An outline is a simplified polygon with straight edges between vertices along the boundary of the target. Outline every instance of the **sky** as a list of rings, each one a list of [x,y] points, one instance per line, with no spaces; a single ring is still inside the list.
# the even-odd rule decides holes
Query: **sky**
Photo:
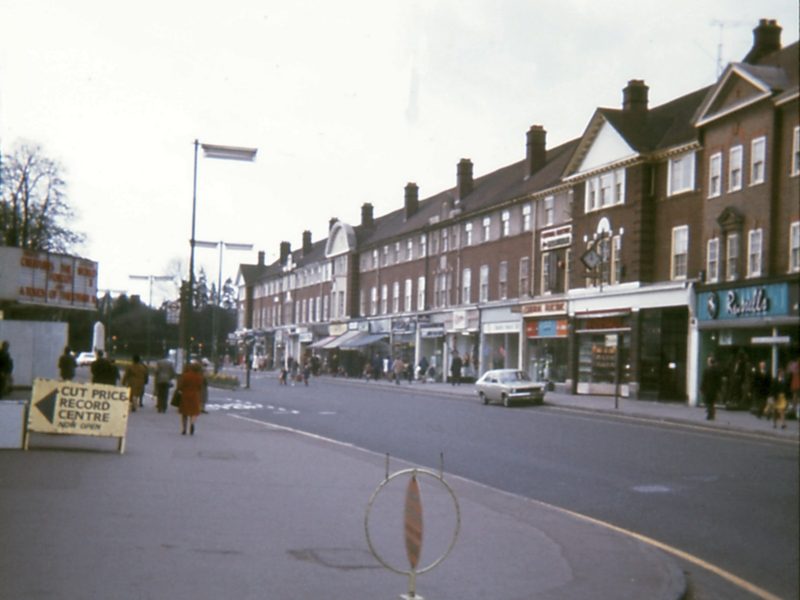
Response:
[[[45,155],[60,163],[76,218],[70,225],[88,239],[75,253],[99,262],[99,289],[150,297],[150,285],[130,275],[188,275],[192,209],[194,142],[258,148],[255,163],[198,158],[196,239],[254,245],[253,251],[224,251],[221,278],[235,277],[239,263],[255,263],[260,249],[270,262],[277,258],[281,240],[300,248],[303,230],[310,230],[314,241],[325,238],[331,217],[358,225],[362,203],[372,202],[377,217],[402,207],[406,182],[417,182],[423,199],[455,185],[458,160],[471,158],[476,177],[524,158],[527,128],[538,123],[547,130],[548,148],[580,136],[597,106],[618,108],[628,79],[645,79],[653,107],[714,82],[720,64],[741,60],[752,45],[752,31],[761,17],[779,20],[784,45],[798,40],[797,0],[668,0],[336,0],[232,0],[224,3],[181,0],[140,0],[134,4],[102,0],[0,0],[0,153],[10,153],[22,141],[39,145]],[[220,272],[218,250],[197,248],[196,262],[216,282]],[[152,289],[154,304],[178,294],[174,284],[155,282]]]

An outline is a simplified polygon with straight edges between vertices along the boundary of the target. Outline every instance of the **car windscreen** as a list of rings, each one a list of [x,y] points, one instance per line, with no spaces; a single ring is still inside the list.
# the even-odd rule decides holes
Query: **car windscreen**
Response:
[[[531,381],[527,373],[520,371],[509,372],[501,373],[498,378],[500,382],[505,383],[527,382]]]

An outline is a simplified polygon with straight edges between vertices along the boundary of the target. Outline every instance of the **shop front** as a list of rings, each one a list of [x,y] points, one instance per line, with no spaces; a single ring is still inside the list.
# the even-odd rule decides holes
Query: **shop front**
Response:
[[[392,319],[391,324],[391,357],[401,357],[406,363],[410,362],[416,365],[416,332],[417,326],[415,318],[411,317],[404,317]]]
[[[520,339],[522,328],[522,320],[519,313],[512,312],[511,307],[501,307],[481,310],[481,330],[479,375],[491,369],[510,368],[520,368]]]
[[[585,312],[575,316],[575,336],[577,351],[577,378],[575,390],[576,394],[601,395],[618,395],[627,398],[630,394],[630,385],[631,310],[620,310],[618,311]]]
[[[798,309],[798,281],[796,277],[754,285],[705,286],[698,290],[696,298],[696,315],[698,348],[694,382],[695,398],[700,399],[699,388],[702,371],[709,355],[713,355],[722,369],[726,382],[730,389],[726,391],[726,401],[746,406],[748,402],[746,381],[741,387],[735,374],[737,361],[744,361],[746,374],[762,361],[766,361],[771,373],[776,374],[778,367],[785,367],[800,351],[798,336],[800,325],[800,313]]]
[[[445,322],[429,322],[419,324],[418,332],[419,338],[418,344],[417,365],[419,365],[424,359],[428,366],[428,377],[436,381],[443,381],[445,370]]]
[[[446,346],[449,354],[448,365],[452,362],[453,352],[457,352],[462,361],[462,381],[472,381],[477,379],[478,373],[480,334],[480,315],[478,309],[460,309],[452,312],[450,325],[447,327]],[[447,373],[449,379],[450,371],[448,366]]]
[[[521,307],[525,328],[525,355],[527,359],[527,372],[534,381],[565,384],[569,377],[569,332],[566,299],[527,304]]]

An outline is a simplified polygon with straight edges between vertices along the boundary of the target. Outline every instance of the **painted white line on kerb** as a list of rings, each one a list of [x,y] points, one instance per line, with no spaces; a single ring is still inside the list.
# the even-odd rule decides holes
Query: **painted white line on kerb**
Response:
[[[781,598],[725,570],[698,557],[652,538],[598,519],[545,502],[495,488],[458,475],[448,474],[448,476],[485,489],[534,504],[564,514],[593,525],[605,528],[661,550],[666,553],[688,562],[708,571],[763,600],[781,600]],[[281,430],[320,441],[355,450],[383,458],[383,454],[323,436],[285,426],[278,425],[256,419],[235,414],[229,414],[228,416],[274,429]],[[400,462],[406,462],[396,458]]]

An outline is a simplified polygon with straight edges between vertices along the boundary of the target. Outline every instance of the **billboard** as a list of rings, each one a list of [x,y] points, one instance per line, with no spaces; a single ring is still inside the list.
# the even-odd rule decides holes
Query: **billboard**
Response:
[[[21,303],[45,305],[61,308],[68,308],[93,310],[96,306],[98,263],[81,257],[4,246],[0,251],[0,300],[16,301]]]

